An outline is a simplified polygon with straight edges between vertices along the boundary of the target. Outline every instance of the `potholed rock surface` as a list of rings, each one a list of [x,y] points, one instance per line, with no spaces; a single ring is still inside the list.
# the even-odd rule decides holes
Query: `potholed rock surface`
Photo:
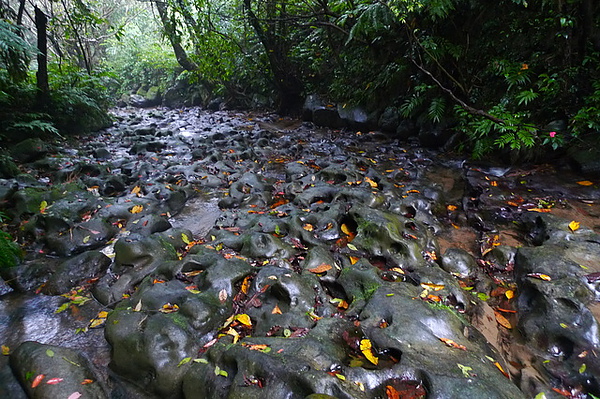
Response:
[[[0,181],[4,210],[27,253],[20,266],[2,270],[4,296],[0,296],[0,341],[4,346],[0,366],[0,393],[9,398],[179,398],[461,398],[600,397],[598,323],[600,292],[599,188],[595,183],[577,184],[577,177],[550,168],[534,173],[466,164],[374,132],[326,130],[271,116],[189,109],[119,110],[114,127],[77,142],[35,148],[17,158],[21,174]],[[581,225],[570,224],[580,214]]]

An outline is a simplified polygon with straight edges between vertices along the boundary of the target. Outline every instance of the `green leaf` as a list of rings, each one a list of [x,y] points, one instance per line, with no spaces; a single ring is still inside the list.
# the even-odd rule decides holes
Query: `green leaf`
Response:
[[[357,251],[358,250],[356,246],[350,243],[349,244],[348,242],[347,247],[350,249],[354,251]]]
[[[585,363],[583,363],[579,369],[579,373],[582,374],[586,371],[587,367]]]
[[[193,362],[198,363],[204,364],[208,364],[208,360],[204,358],[196,358],[198,359],[194,359]]]
[[[467,366],[457,363],[457,365],[461,371],[463,375],[467,378],[470,378],[471,376],[470,372],[473,370],[472,367]]]
[[[55,353],[51,349],[47,349],[46,351],[46,355],[49,357],[54,357]]]
[[[68,302],[67,302],[63,304],[54,312],[55,314],[60,313],[64,311],[68,308],[70,303]]]
[[[178,364],[177,367],[179,367],[190,362],[193,359],[190,357],[185,357],[187,358],[183,358]]]
[[[541,392],[537,394],[534,399],[547,399],[547,397],[544,392]]]
[[[185,244],[189,245],[191,242],[188,236],[184,233],[182,233],[181,236],[182,240]]]

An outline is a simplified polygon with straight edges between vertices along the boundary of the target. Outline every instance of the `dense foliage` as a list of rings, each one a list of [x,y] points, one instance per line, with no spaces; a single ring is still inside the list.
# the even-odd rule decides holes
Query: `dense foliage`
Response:
[[[47,132],[61,131],[70,126],[69,116],[84,112],[98,120],[107,103],[106,88],[114,98],[154,86],[163,92],[177,80],[202,87],[213,96],[223,96],[233,106],[275,106],[282,112],[297,112],[306,94],[318,93],[333,101],[358,104],[376,113],[393,106],[403,118],[411,119],[420,127],[434,127],[464,132],[463,147],[480,156],[498,147],[530,154],[535,148],[560,149],[578,140],[594,138],[600,126],[600,4],[592,0],[545,0],[529,3],[524,0],[476,1],[468,0],[326,0],[299,2],[280,0],[168,0],[164,1],[106,0],[63,0],[37,4],[49,17],[52,100],[56,105],[45,110],[35,109],[36,93],[32,78],[35,29],[19,10],[23,0],[13,5],[3,3],[0,25],[0,100],[8,129],[36,129]],[[72,130],[91,128],[98,123],[71,124]]]

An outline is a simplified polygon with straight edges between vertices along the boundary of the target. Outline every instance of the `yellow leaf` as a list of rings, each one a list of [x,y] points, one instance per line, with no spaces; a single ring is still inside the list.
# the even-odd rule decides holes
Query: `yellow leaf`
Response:
[[[333,268],[332,267],[330,264],[322,263],[322,264],[314,268],[308,269],[308,271],[316,274],[323,273]]]
[[[248,327],[252,327],[252,323],[250,317],[246,314],[238,314],[237,316],[236,314],[235,320],[239,321],[242,324]]]
[[[136,186],[132,189],[131,194],[139,195],[140,191],[141,193],[141,188],[140,186]]]
[[[514,296],[514,291],[512,290],[508,290],[503,294],[505,295],[507,299],[512,299]]]
[[[273,309],[271,313],[272,314],[282,314],[282,312],[278,306],[277,304]]]
[[[314,229],[313,225],[308,223],[303,226],[303,228],[307,231],[313,231]]]
[[[179,310],[179,306],[176,304],[167,303],[162,306],[162,308],[158,310],[163,313],[171,313],[176,312]]]
[[[352,232],[351,232],[346,224],[342,224],[341,226],[341,230],[344,234],[348,235],[352,235]]]
[[[495,312],[495,317],[498,323],[508,329],[512,329],[512,326],[510,322],[500,313],[496,311]]]
[[[90,236],[88,235],[83,238],[83,243],[85,244],[89,242],[90,238]]]
[[[349,257],[349,258],[352,265],[356,264],[360,258],[352,256]]]
[[[1,346],[1,351],[2,355],[6,356],[10,355],[10,348],[8,346],[4,345]]]
[[[352,244],[348,243],[347,246],[350,250],[356,251],[358,250],[356,246]]]
[[[378,186],[378,184],[374,181],[368,177],[366,175],[365,177],[365,181],[373,188],[377,188]]]
[[[571,231],[574,232],[580,228],[580,223],[575,221],[571,221],[568,226]]]
[[[43,200],[45,201],[41,201],[39,209],[40,211],[40,213],[44,214],[48,206],[48,205],[47,201]]]
[[[139,213],[143,211],[143,205],[135,205],[130,209],[130,213],[134,214]]]
[[[360,342],[360,349],[363,354],[367,359],[368,360],[375,365],[379,364],[378,363],[378,357],[377,357],[373,354],[371,341],[368,339],[362,339]]]
[[[430,290],[439,291],[445,288],[445,285],[436,284],[430,283],[421,283],[420,286],[426,290]]]
[[[578,181],[577,184],[584,186],[590,186],[594,184],[593,182],[585,180],[586,181]]]

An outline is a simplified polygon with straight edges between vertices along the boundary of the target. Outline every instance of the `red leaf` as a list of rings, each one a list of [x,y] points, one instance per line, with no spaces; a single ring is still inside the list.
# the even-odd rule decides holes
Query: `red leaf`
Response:
[[[53,378],[48,380],[46,383],[46,384],[53,385],[57,384],[63,381],[63,378],[57,377],[58,378]]]
[[[43,374],[38,374],[34,379],[31,386],[32,388],[36,388],[42,381],[45,377],[45,375]]]

